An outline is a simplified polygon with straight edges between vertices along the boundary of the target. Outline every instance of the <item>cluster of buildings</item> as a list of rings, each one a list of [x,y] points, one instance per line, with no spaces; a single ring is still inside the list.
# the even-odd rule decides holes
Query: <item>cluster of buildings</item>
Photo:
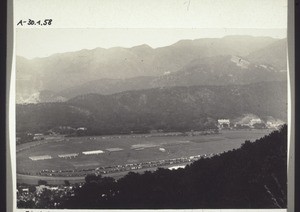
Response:
[[[38,209],[44,203],[42,200],[44,195],[42,194],[46,191],[50,191],[51,192],[47,192],[47,198],[55,200],[57,200],[52,203],[54,207],[59,206],[61,198],[68,196],[74,196],[74,186],[70,186],[62,185],[58,186],[40,185],[35,186],[31,185],[17,185],[17,206],[23,209],[24,205],[33,207],[32,204],[36,205]]]
[[[218,128],[219,130],[226,129],[259,129],[272,128],[277,129],[284,124],[284,122],[280,120],[278,120],[272,119],[268,121],[264,121],[258,117],[249,115],[250,116],[246,116],[238,120],[234,120],[232,121],[229,119],[218,119]]]

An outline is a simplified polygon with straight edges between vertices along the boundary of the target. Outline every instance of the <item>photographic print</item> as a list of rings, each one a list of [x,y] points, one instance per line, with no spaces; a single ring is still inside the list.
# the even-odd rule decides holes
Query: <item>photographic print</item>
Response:
[[[287,42],[287,26],[275,27],[269,21],[270,27],[254,22],[258,27],[238,27],[226,28],[218,26],[177,28],[173,27],[142,27],[83,28],[55,27],[55,18],[48,17],[44,19],[34,18],[28,19],[24,18],[16,20],[15,43],[15,133],[16,205],[18,209],[229,209],[287,209],[287,157],[288,89]],[[223,7],[220,1],[211,1],[217,13],[206,17],[206,22],[212,22],[222,12],[236,11],[242,17],[242,5],[229,4]],[[185,13],[196,13],[206,1],[178,1]],[[286,15],[287,1],[265,1],[273,4],[268,14]],[[272,4],[263,4],[253,16],[262,14],[262,10]],[[30,22],[34,27],[24,27]]]

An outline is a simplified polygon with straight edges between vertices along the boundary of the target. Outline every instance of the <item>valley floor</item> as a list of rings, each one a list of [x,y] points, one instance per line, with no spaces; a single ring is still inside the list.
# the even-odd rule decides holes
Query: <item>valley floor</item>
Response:
[[[38,180],[45,180],[50,184],[63,184],[65,180],[75,183],[84,182],[85,174],[96,173],[117,179],[122,177],[130,171],[142,173],[147,170],[153,171],[160,167],[165,168],[169,168],[173,166],[182,166],[190,163],[202,157],[209,157],[230,150],[238,148],[245,140],[249,140],[253,141],[270,133],[272,129],[256,130],[224,130],[217,134],[188,136],[176,135],[161,135],[150,136],[149,134],[120,136],[97,136],[64,138],[64,137],[49,138],[43,141],[33,142],[17,146],[17,183],[37,184]],[[82,151],[103,149],[103,153],[95,155],[83,155]],[[78,152],[78,156],[71,158],[59,158],[58,155],[63,154],[68,154]],[[52,159],[38,160],[33,160],[29,158],[48,154]]]

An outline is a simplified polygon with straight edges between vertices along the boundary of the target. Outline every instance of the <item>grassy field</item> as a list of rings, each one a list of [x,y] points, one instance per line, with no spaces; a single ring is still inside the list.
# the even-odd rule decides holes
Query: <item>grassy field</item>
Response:
[[[245,140],[249,140],[253,141],[271,132],[271,130],[241,130],[237,131],[221,131],[220,134],[192,136],[160,136],[138,135],[116,136],[81,137],[59,138],[61,137],[49,138],[45,141],[25,144],[21,146],[17,146],[17,150],[21,148],[23,149],[17,153],[17,173],[22,174],[27,173],[34,175],[38,172],[45,169],[52,170],[60,170],[83,169],[102,167],[161,160],[197,155],[201,155],[215,153],[219,153],[239,147]],[[28,157],[50,155],[53,159],[33,161]],[[82,155],[83,151],[101,150],[105,152],[97,155]],[[58,158],[58,155],[68,154],[79,153],[77,157],[69,159]],[[23,179],[20,174],[18,179]],[[160,151],[162,147],[166,151]]]

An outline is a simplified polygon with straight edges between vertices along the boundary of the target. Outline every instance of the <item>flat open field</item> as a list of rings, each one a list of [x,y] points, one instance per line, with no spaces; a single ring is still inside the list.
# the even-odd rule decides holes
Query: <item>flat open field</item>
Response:
[[[162,160],[215,153],[219,153],[240,147],[245,140],[249,140],[253,141],[270,133],[273,130],[233,130],[231,131],[222,131],[218,134],[193,136],[151,136],[147,134],[143,135],[113,136],[73,137],[65,138],[61,137],[49,138],[43,141],[39,142],[24,144],[21,146],[17,146],[17,173],[35,175],[39,172],[46,169],[51,170],[67,170],[94,169],[100,167],[104,167]],[[95,150],[103,150],[96,154],[86,155],[81,152],[97,151]],[[75,153],[79,156],[68,158],[61,158],[60,156],[74,155]],[[49,159],[41,160],[39,156],[45,156]],[[39,160],[33,160],[29,158],[37,158]],[[18,179],[22,179],[20,174]]]

